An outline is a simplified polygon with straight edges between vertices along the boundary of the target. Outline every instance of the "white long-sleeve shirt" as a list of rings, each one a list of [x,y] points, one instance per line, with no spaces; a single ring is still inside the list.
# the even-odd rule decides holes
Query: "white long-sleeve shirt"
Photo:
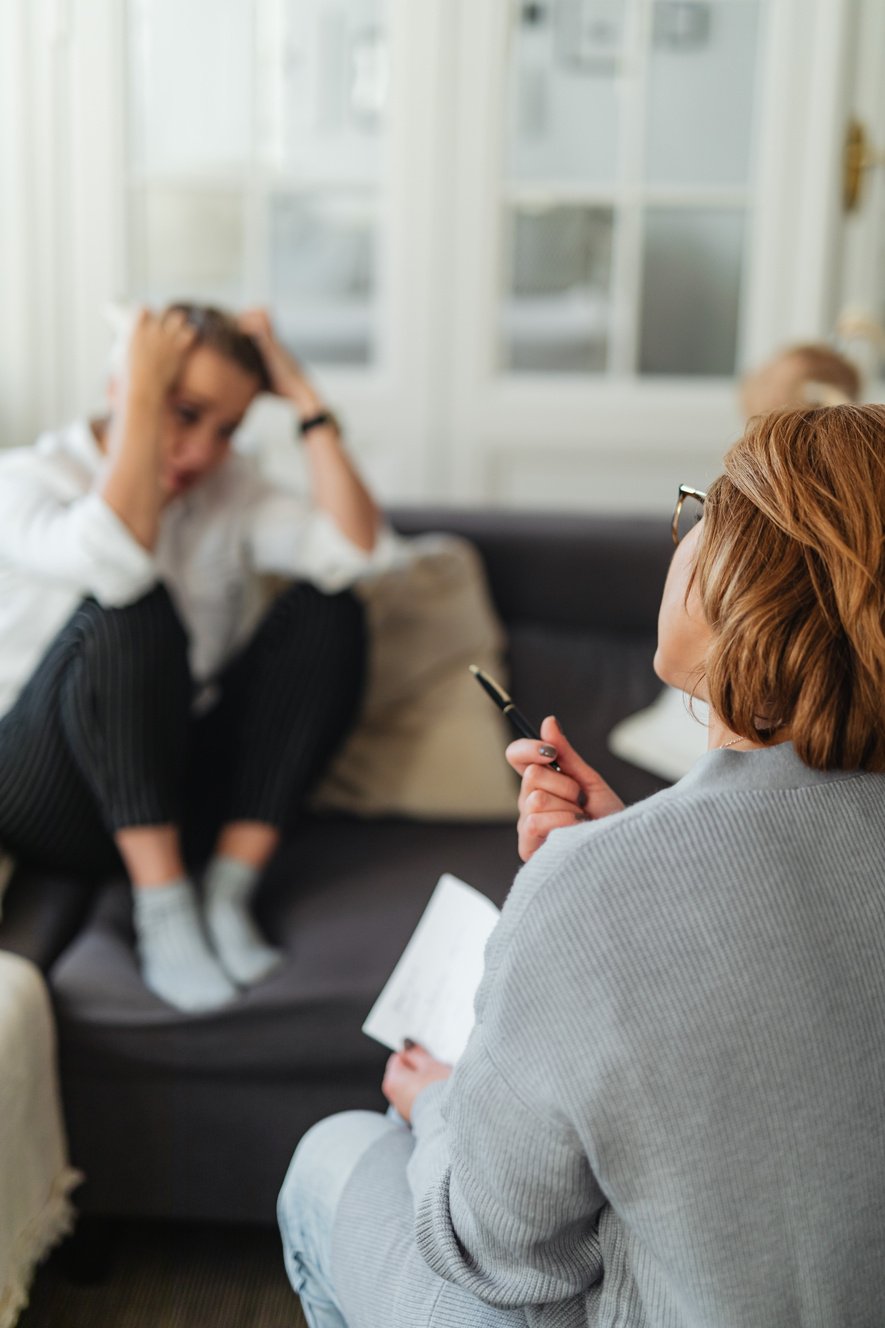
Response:
[[[262,477],[255,462],[236,454],[163,511],[156,549],[146,550],[95,489],[96,481],[106,462],[87,421],[43,434],[32,447],[0,453],[0,717],[9,710],[55,635],[84,597],[91,596],[104,606],[119,607],[136,601],[160,580],[166,584],[190,636],[190,659],[193,676],[202,683],[214,676],[253,627],[257,612],[255,572],[270,572],[310,581],[328,594],[346,588],[362,575],[387,567],[395,556],[396,538],[384,527],[371,554],[362,551],[345,538],[328,515],[311,507],[305,499],[274,486]]]

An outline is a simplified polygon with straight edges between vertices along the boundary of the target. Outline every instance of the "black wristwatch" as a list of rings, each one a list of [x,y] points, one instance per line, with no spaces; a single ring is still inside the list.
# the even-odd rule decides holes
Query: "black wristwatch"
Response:
[[[312,416],[302,419],[299,424],[299,434],[303,437],[316,428],[328,426],[340,433],[340,426],[337,418],[331,411],[325,410]]]

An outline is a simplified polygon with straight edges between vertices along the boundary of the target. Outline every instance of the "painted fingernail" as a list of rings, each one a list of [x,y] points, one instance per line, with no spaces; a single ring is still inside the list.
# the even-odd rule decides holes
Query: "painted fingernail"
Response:
[[[546,744],[544,744],[539,746],[538,750],[540,755],[548,759],[552,759],[556,757],[557,753],[555,748]]]
[[[403,1049],[407,1051],[414,1048],[418,1044],[412,1039],[407,1037],[403,1039]]]
[[[579,822],[587,822],[590,818],[583,812],[575,812],[574,815],[575,820]]]
[[[588,796],[585,790],[581,789],[576,800],[581,809],[587,806]]]

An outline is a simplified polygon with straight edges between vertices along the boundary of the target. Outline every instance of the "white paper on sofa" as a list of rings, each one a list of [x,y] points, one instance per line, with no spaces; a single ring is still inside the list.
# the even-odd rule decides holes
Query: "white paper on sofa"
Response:
[[[485,895],[451,874],[442,874],[414,932],[394,970],[363,1025],[363,1032],[393,1050],[401,1050],[406,1037],[419,1043],[438,1059],[453,1065],[465,1049],[474,1021],[474,998],[483,974],[485,945],[500,916],[500,911]]]

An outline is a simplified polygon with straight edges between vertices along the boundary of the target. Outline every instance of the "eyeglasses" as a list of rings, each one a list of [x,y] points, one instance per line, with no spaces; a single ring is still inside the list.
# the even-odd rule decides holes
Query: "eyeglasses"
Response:
[[[702,518],[706,493],[684,484],[680,484],[671,527],[674,545],[678,545],[682,539]]]

